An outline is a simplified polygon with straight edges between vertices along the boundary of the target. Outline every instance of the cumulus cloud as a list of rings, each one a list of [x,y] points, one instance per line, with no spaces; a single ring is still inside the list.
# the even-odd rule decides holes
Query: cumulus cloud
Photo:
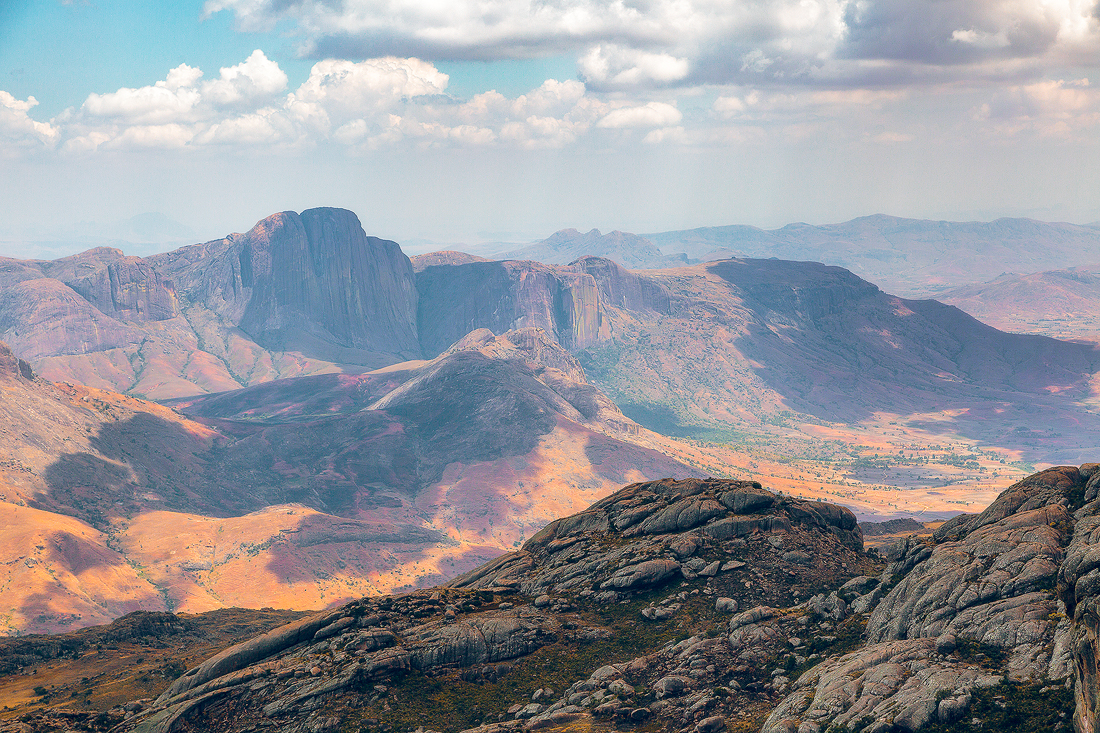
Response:
[[[34,104],[0,96],[0,125],[32,132],[49,141],[61,140],[61,150],[75,155],[105,150],[219,146],[292,148],[326,143],[366,149],[404,144],[476,146],[499,145],[533,148],[559,147],[573,143],[599,122],[603,127],[654,126],[679,123],[680,113],[669,104],[637,105],[636,111],[625,98],[610,102],[591,96],[582,81],[549,79],[526,94],[511,98],[491,90],[462,101],[447,94],[448,76],[430,63],[414,58],[383,57],[356,62],[331,58],[317,62],[302,85],[288,92],[286,74],[259,50],[241,64],[221,69],[218,78],[205,79],[202,70],[184,64],[168,72],[165,78],[148,86],[90,95],[79,108],[67,110],[51,124],[34,122],[25,114]],[[617,108],[620,116],[607,116]]]
[[[285,89],[289,79],[276,62],[269,60],[263,52],[257,49],[240,65],[220,69],[220,78],[204,83],[202,89],[203,98],[217,106],[247,105],[270,100]]]
[[[449,81],[448,76],[437,70],[432,64],[415,59],[385,57],[356,63],[344,60],[324,60],[314,65],[306,82],[292,95],[292,103],[321,106],[330,114],[345,117],[374,113],[387,108],[404,99],[443,93]]]
[[[166,79],[149,86],[138,88],[123,88],[111,93],[89,95],[80,111],[88,117],[134,124],[154,124],[193,117],[193,111],[200,103],[201,93],[196,84],[202,75],[201,70],[183,64],[169,72]]]
[[[687,59],[678,58],[666,53],[655,53],[608,44],[601,44],[592,49],[580,59],[578,66],[580,75],[589,85],[605,89],[668,85],[681,81],[689,75],[690,65]]]
[[[905,0],[746,0],[737,3],[708,0],[647,0],[643,2],[607,2],[603,0],[458,0],[430,4],[420,0],[340,0],[207,0],[206,13],[231,12],[244,29],[269,29],[285,18],[296,24],[305,55],[366,58],[387,54],[435,59],[498,59],[577,53],[579,74],[591,89],[620,89],[700,84],[794,84],[845,86],[874,84],[939,83],[978,73],[993,78],[1035,76],[1035,66],[1092,64],[1100,48],[1100,22],[1095,0],[938,0],[934,3]]]
[[[31,147],[51,146],[56,143],[60,133],[52,124],[36,121],[30,117],[29,111],[39,103],[32,95],[25,100],[18,99],[6,91],[0,90],[0,153]]]
[[[619,108],[611,111],[598,122],[597,126],[602,128],[667,127],[677,125],[682,119],[682,113],[675,107],[669,104],[661,102],[650,102],[644,105]]]
[[[197,122],[214,114],[216,109],[228,107],[249,108],[274,100],[286,87],[288,79],[276,62],[269,60],[261,50],[256,50],[241,64],[221,69],[219,78],[202,82],[203,71],[183,64],[169,71],[165,79],[141,88],[123,88],[111,93],[89,95],[78,113],[85,119],[110,120],[131,125]]]

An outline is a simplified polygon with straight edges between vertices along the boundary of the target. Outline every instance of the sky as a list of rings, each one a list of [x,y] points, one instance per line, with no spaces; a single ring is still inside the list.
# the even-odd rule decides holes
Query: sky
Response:
[[[728,224],[777,227],[790,222],[829,223],[875,213],[931,219],[984,220],[1010,215],[1082,223],[1100,221],[1100,2],[1090,0],[203,0],[0,0],[0,254],[27,256],[32,242],[208,239],[247,229],[269,213],[328,205],[355,210],[368,233],[408,242],[530,241],[567,227],[648,232]]]

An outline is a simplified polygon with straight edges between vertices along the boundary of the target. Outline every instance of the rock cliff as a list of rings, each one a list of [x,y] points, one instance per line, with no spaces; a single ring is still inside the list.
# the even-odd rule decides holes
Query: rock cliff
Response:
[[[665,288],[653,281],[629,272],[610,260],[593,257],[583,257],[565,268],[521,261],[464,263],[459,265],[427,267],[417,274],[417,288],[420,294],[420,322],[421,345],[426,355],[435,355],[468,332],[481,328],[497,333],[519,328],[534,327],[543,329],[565,348],[575,352],[610,340],[616,335],[611,308],[647,314],[669,313],[670,297]]]
[[[437,355],[471,331],[482,328],[498,333],[520,328],[540,328],[553,335],[556,341],[568,349],[578,349],[607,338],[609,334],[600,317],[598,291],[593,277],[531,262],[473,262],[454,266],[434,266],[426,268],[416,275],[419,304],[420,344],[426,356]]]
[[[261,221],[247,233],[149,258],[154,266],[176,280],[180,293],[192,303],[202,304],[234,323],[261,345],[275,350],[312,352],[335,361],[378,362],[380,355],[389,355],[391,361],[419,356],[415,319],[417,299],[411,264],[396,243],[367,236],[354,213],[342,209],[318,208],[300,213],[282,212]]]

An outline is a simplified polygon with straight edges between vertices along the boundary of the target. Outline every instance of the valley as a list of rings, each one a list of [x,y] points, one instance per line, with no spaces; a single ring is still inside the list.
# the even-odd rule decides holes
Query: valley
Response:
[[[627,270],[611,258],[583,255],[562,263],[488,259],[450,251],[407,259],[395,243],[367,236],[351,211],[320,209],[271,216],[246,233],[142,259],[100,249],[53,263],[6,261],[0,316],[0,421],[0,663],[0,733],[112,733],[406,731],[512,733],[616,730],[785,733],[850,728],[963,733],[967,719],[1006,733],[1062,730],[1091,719],[1096,512],[1100,352],[1093,343],[997,330],[949,304],[898,297],[842,268],[810,262],[739,258],[693,263],[660,254],[659,269]],[[630,235],[570,232],[519,255],[543,257],[591,245],[658,257]],[[967,308],[1025,320],[1036,314],[1007,308],[1018,289],[1051,287],[1035,277],[1005,290],[951,291]],[[1065,287],[1085,304],[1091,281],[1081,275]]]
[[[395,243],[367,236],[354,214],[337,208],[275,214],[244,233],[140,260],[104,248],[54,262],[5,260],[0,336],[11,340],[0,403],[9,427],[0,434],[3,507],[24,529],[0,532],[13,560],[2,571],[4,632],[62,631],[105,622],[136,608],[196,614],[232,606],[313,609],[436,584],[522,545],[550,521],[583,509],[625,483],[659,477],[753,478],[785,496],[841,502],[863,519],[910,517],[931,521],[985,508],[1005,486],[1045,466],[1086,462],[1098,449],[1094,390],[1100,357],[1091,345],[998,331],[947,305],[895,297],[840,267],[780,260],[736,259],[632,272],[603,257],[582,256],[565,264],[489,260],[456,252],[406,259]],[[571,233],[553,240],[550,251],[631,245],[631,236]]]

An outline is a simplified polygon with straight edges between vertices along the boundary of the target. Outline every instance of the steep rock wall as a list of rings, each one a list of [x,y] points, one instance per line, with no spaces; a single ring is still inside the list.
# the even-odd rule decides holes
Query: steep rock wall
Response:
[[[298,350],[325,358],[366,363],[399,361],[419,356],[416,322],[417,296],[411,263],[395,242],[367,236],[355,214],[343,209],[321,208],[301,212],[283,212],[264,219],[246,233],[152,258],[156,267],[172,276],[189,302],[204,304],[240,328],[262,346],[278,350]]]
[[[570,271],[530,262],[476,262],[450,267],[428,267],[417,275],[416,285],[420,296],[419,309],[420,341],[425,356],[434,357],[470,332],[480,328],[487,328],[497,334],[524,328],[542,328],[567,349],[580,349],[610,338],[609,323],[603,315],[600,292],[595,279],[587,273]]]

